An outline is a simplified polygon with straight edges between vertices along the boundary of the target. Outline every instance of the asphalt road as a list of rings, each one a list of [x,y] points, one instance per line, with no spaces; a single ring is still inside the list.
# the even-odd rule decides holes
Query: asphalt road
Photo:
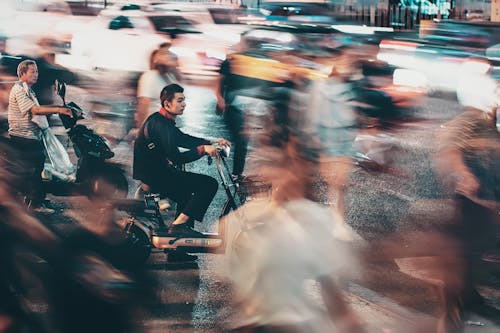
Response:
[[[435,149],[434,135],[439,126],[461,112],[455,101],[436,97],[427,97],[421,106],[409,114],[405,121],[400,122],[384,133],[391,136],[397,151],[394,155],[394,173],[369,172],[357,168],[349,179],[346,198],[347,212],[346,222],[364,239],[355,244],[364,260],[363,272],[352,282],[349,295],[352,305],[366,322],[371,332],[423,332],[423,322],[432,323],[438,311],[435,283],[418,268],[419,260],[413,258],[425,256],[427,230],[436,224],[449,222],[453,210],[449,202],[443,198],[431,167],[431,156]],[[166,264],[164,253],[153,254],[148,267],[161,284],[158,293],[160,301],[154,304],[140,321],[146,332],[195,332],[200,333],[221,332],[229,316],[231,294],[227,278],[218,273],[226,258],[222,255],[202,254],[195,265]],[[199,136],[229,137],[220,118],[214,114],[215,98],[209,84],[203,86],[186,85],[187,108],[179,123],[186,132]],[[92,205],[85,197],[53,198],[61,203],[62,211],[56,216],[41,218],[48,224],[62,231],[70,229],[74,220],[92,228],[96,217],[88,214]],[[91,106],[90,99],[129,101],[126,91],[108,84],[107,89],[97,89],[91,93],[74,88],[68,92],[68,100],[76,100],[84,106]],[[500,309],[500,274],[494,266],[488,273],[480,290],[492,305]],[[225,196],[220,189],[202,224],[196,226],[203,231],[213,230]],[[131,154],[130,143],[116,141],[117,159],[125,163],[130,173]],[[87,119],[86,123],[108,134],[119,127],[120,123]],[[205,173],[216,177],[215,167],[207,165],[206,158],[188,165],[188,170]],[[496,323],[479,318],[486,326],[468,325],[468,332],[498,332],[498,314]],[[318,178],[317,189],[324,204],[334,201],[327,197],[324,185]],[[387,256],[387,248],[397,249],[397,255]],[[258,152],[251,151],[249,159],[258,157]],[[393,257],[406,258],[395,262]],[[131,180],[131,189],[137,185]]]

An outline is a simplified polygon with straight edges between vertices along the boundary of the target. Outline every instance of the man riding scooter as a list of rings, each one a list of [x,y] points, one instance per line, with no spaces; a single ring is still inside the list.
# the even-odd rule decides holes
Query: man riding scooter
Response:
[[[229,146],[230,142],[222,138],[212,141],[183,133],[175,124],[177,116],[182,115],[186,106],[184,90],[179,84],[170,84],[163,88],[160,95],[161,109],[149,116],[140,128],[134,144],[133,178],[141,181],[151,191],[159,193],[171,199],[177,203],[177,217],[168,228],[164,226],[168,233],[180,237],[204,237],[201,233],[193,229],[195,220],[202,221],[206,211],[217,191],[218,185],[217,181],[209,176],[181,170],[180,165],[197,160],[205,155],[213,156],[217,155],[217,147],[214,143],[225,146]],[[169,255],[169,261],[191,261],[197,258],[184,252],[175,251]],[[180,153],[179,147],[188,149]]]

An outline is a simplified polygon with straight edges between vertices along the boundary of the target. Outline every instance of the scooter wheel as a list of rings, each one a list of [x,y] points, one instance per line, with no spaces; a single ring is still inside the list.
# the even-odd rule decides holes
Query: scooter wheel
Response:
[[[151,245],[150,240],[147,234],[141,229],[138,226],[134,225],[127,231],[127,237],[130,248],[130,251],[128,251],[128,259],[132,265],[136,266],[140,266],[145,264],[149,258],[151,251]]]

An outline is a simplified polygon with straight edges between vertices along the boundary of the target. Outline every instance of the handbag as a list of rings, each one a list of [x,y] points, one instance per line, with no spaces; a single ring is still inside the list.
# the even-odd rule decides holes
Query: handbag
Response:
[[[73,181],[76,179],[75,175],[76,171],[75,167],[71,161],[69,156],[62,144],[53,133],[50,128],[45,128],[47,129],[42,129],[42,138],[47,154],[50,163],[46,163],[44,172],[49,173],[54,175],[58,178],[64,181]]]

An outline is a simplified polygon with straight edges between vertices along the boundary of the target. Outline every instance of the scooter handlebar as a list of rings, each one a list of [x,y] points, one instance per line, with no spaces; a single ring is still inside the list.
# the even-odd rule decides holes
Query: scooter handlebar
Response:
[[[69,108],[72,112],[73,117],[70,117],[66,115],[60,114],[59,116],[63,124],[63,125],[66,129],[70,129],[76,125],[77,120],[82,119],[84,119],[84,112],[76,103],[72,102],[68,103],[63,106]]]
[[[217,150],[219,157],[227,158],[229,156],[230,152],[230,147],[228,146],[218,144],[214,144],[214,146],[217,146]],[[207,157],[207,161],[208,165],[211,165],[213,161],[213,159],[209,154]]]
[[[220,155],[221,156],[226,158],[229,157],[230,151],[230,146],[222,145],[221,145],[217,147],[218,152]]]
[[[76,119],[84,119],[84,117],[85,111],[79,107],[76,103],[72,102],[70,102],[70,103],[66,105],[66,107],[70,108],[73,114],[73,117]]]

